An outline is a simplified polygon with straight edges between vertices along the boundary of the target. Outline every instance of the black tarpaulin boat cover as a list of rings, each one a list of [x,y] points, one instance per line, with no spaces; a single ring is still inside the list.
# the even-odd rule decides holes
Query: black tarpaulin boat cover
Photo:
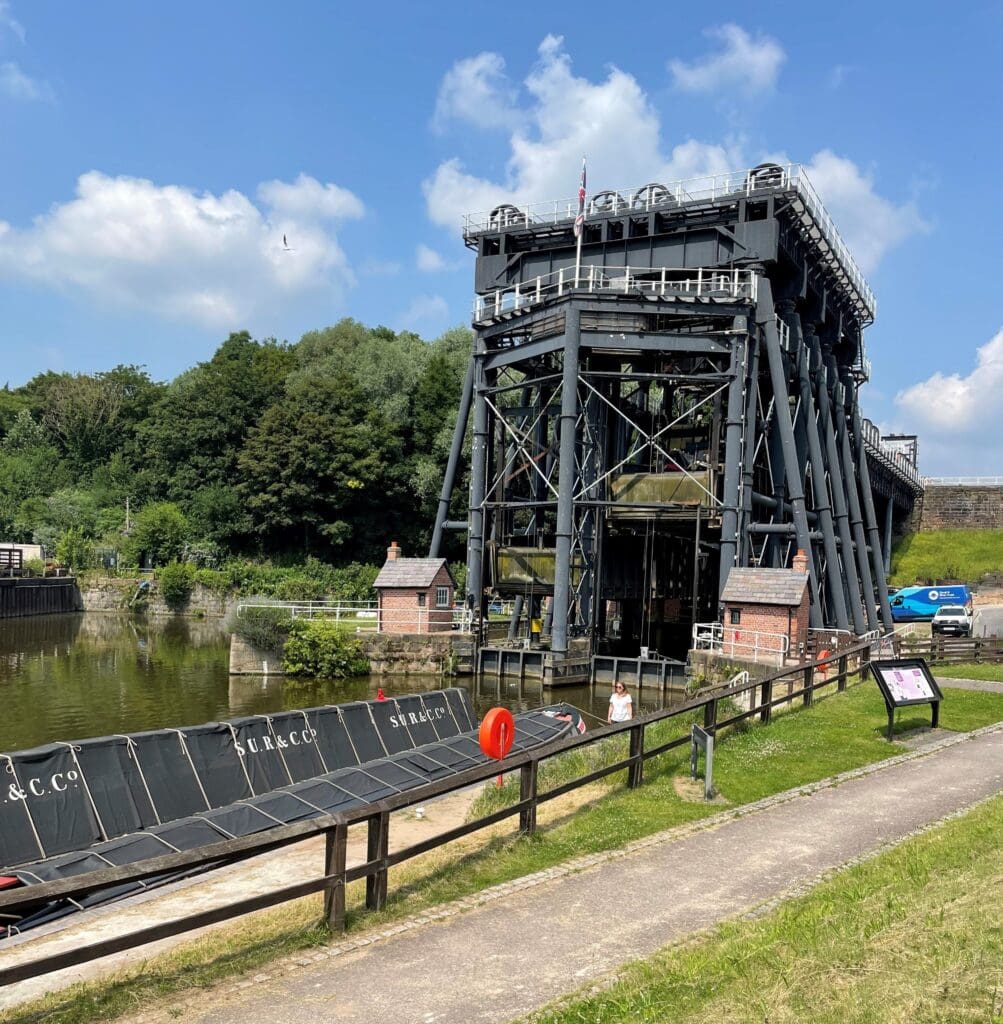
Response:
[[[477,742],[477,724],[467,691],[453,688],[432,693],[249,717],[197,726],[54,744],[0,756],[0,872],[26,886],[183,851],[360,806],[424,785],[487,761]],[[576,731],[577,713],[566,705],[517,714],[514,751],[529,749]],[[7,930],[22,930],[81,908],[119,898],[170,879],[166,877],[126,884],[76,900],[41,905]]]

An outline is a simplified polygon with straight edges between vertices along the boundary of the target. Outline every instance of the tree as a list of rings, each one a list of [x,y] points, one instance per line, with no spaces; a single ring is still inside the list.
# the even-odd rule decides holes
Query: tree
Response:
[[[137,513],[133,526],[124,546],[123,556],[128,564],[139,564],[144,555],[154,567],[180,560],[189,536],[189,524],[181,510],[173,503],[161,502],[147,505]]]
[[[59,459],[59,453],[48,440],[46,432],[27,409],[21,409],[0,445],[0,538],[7,540],[30,541],[34,523],[23,518],[22,513],[29,499],[40,498],[67,483],[67,474]],[[42,507],[36,503],[32,507],[38,509]]]
[[[272,341],[262,343],[252,340],[247,331],[230,336],[208,362],[199,364],[171,382],[149,417],[138,429],[138,446],[153,493],[182,504],[201,488],[214,485],[231,485],[234,481],[238,454],[249,430],[282,393],[285,377],[295,362],[289,347]]]
[[[399,455],[399,442],[389,431],[382,416],[344,369],[329,377],[305,379],[283,402],[270,408],[250,434],[239,459],[242,492],[255,532],[268,550],[284,552],[346,554],[365,559],[380,551],[400,509],[400,481],[393,471]]]

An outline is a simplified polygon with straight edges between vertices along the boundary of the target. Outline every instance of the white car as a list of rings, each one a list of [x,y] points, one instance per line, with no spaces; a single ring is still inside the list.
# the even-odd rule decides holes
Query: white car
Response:
[[[934,635],[941,634],[947,634],[959,636],[970,636],[972,632],[973,620],[971,615],[964,606],[954,605],[944,605],[937,609],[932,620],[931,630]]]

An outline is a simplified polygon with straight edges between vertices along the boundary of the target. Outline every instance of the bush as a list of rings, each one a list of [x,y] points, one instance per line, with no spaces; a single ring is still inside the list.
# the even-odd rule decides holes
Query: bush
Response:
[[[124,546],[123,558],[131,564],[138,565],[144,554],[154,566],[163,565],[181,558],[189,529],[187,519],[177,506],[168,502],[148,504],[137,513],[134,524]]]
[[[25,560],[23,567],[27,575],[34,577],[44,577],[46,568],[44,560],[35,558]]]
[[[171,610],[177,612],[183,610],[190,598],[195,583],[196,569],[187,563],[172,562],[158,571],[157,576],[160,595]]]
[[[80,530],[74,527],[67,530],[61,535],[56,546],[56,559],[61,564],[77,570],[90,568],[94,563],[95,551],[94,544],[84,536]]]
[[[284,668],[288,675],[310,676],[329,679],[338,679],[364,674],[369,671],[369,663],[360,642],[348,633],[338,624],[329,620],[316,619],[312,620],[294,620],[291,624],[290,634],[284,649]]]
[[[271,651],[282,650],[288,638],[293,620],[289,611],[282,608],[252,608],[243,609],[232,617],[229,624],[229,630],[247,643],[259,649]]]

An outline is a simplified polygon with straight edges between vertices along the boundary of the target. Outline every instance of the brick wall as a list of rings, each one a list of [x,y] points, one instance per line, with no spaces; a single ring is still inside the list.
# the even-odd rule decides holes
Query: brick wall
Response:
[[[724,652],[751,659],[754,653],[748,645],[755,645],[759,655],[773,660],[781,658],[783,643],[781,636],[788,636],[790,643],[789,649],[792,655],[796,654],[807,639],[809,601],[807,588],[798,609],[775,605],[725,603],[724,608]],[[734,609],[740,611],[740,624],[732,624],[730,612]]]
[[[947,529],[1003,529],[1003,486],[989,486],[927,485],[921,498],[917,503],[917,509],[911,525],[920,532]]]
[[[447,569],[444,565],[428,588],[381,588],[379,593],[380,633],[405,634],[448,632],[452,627],[454,588]],[[447,607],[436,607],[436,591],[441,586],[447,587],[449,592]],[[418,594],[424,594],[424,606],[419,605]]]

